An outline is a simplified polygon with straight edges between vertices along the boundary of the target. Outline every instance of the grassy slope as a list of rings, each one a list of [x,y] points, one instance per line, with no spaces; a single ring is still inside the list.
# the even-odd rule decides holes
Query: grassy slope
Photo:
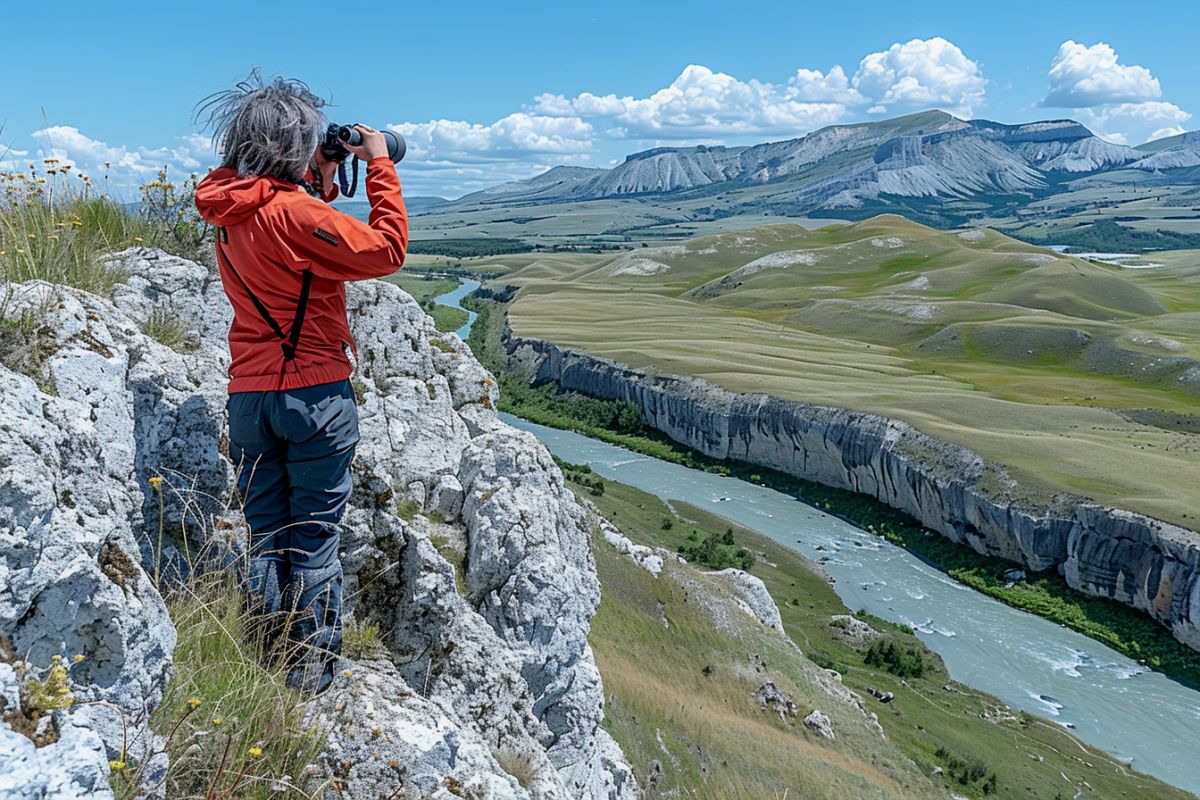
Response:
[[[1059,258],[989,231],[980,242],[934,231],[897,218],[882,218],[846,227],[807,231],[786,225],[704,239],[673,247],[637,249],[618,256],[525,256],[484,263],[525,289],[510,311],[515,332],[598,353],[638,367],[707,378],[729,388],[864,410],[899,418],[1008,466],[1034,501],[1062,492],[1083,494],[1193,528],[1200,499],[1200,439],[1191,430],[1200,418],[1200,400],[1179,390],[1179,370],[1168,366],[1170,357],[1200,358],[1200,259],[1187,253],[1163,255],[1164,270],[1133,271]],[[741,267],[776,251],[800,251],[815,262],[749,272]]]
[[[735,640],[714,631],[670,574],[657,580],[601,541],[595,546],[604,598],[590,635],[609,698],[606,724],[643,775],[654,758],[668,767],[657,797],[678,786],[689,797],[784,797],[798,797],[945,796],[936,786],[911,777],[911,769],[893,760],[893,745],[910,758],[922,775],[946,763],[935,754],[943,746],[960,759],[985,761],[997,777],[998,798],[1071,798],[1082,787],[1081,798],[1182,798],[1190,795],[1124,769],[1108,756],[1082,745],[1059,727],[1028,715],[1011,713],[995,699],[950,681],[935,656],[927,653],[927,675],[903,681],[863,663],[863,648],[845,644],[831,637],[830,615],[848,613],[829,585],[801,555],[751,531],[733,525],[738,543],[764,554],[751,571],[763,579],[780,607],[786,631],[804,652],[840,669],[846,685],[863,694],[868,685],[896,693],[888,706],[869,701],[888,735],[889,745],[874,738],[875,756],[859,750],[869,742],[854,741],[846,753],[840,727],[837,745],[814,740],[754,705],[748,695],[768,676],[794,695],[803,716],[814,705],[828,712],[830,703],[804,679],[811,667],[793,651],[768,645],[769,637]],[[608,481],[604,495],[590,499],[636,543],[675,548],[691,530],[722,531],[729,523],[682,503],[669,508],[652,495]],[[919,640],[880,620],[870,621],[901,642],[924,649]],[[951,781],[948,788],[965,796],[983,797],[980,783],[964,786]],[[867,782],[847,795],[845,782],[857,776]],[[767,665],[754,672],[752,652]],[[874,771],[862,772],[862,759],[873,762]],[[675,522],[669,531],[661,527],[665,517]],[[659,614],[672,623],[664,631]],[[711,678],[699,671],[712,665]]]

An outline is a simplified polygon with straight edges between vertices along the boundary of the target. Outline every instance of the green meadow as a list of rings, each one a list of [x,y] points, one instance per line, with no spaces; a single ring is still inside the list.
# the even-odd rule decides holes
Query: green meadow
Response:
[[[1057,495],[1085,496],[1195,529],[1200,486],[1200,252],[1178,251],[1147,255],[1157,268],[1128,269],[1055,253],[985,229],[941,232],[892,215],[811,230],[797,225],[775,225],[606,254],[532,253],[471,260],[471,268],[502,275],[495,281],[522,287],[508,311],[514,332],[616,359],[635,368],[701,377],[731,389],[873,412],[905,420],[923,431],[970,448],[1009,469],[1026,501],[1046,503]]]

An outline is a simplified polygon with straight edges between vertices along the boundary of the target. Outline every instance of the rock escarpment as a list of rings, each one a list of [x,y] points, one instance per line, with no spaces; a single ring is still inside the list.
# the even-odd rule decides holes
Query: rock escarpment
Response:
[[[1043,506],[1016,499],[1017,484],[1003,468],[964,448],[930,437],[904,422],[866,413],[779,399],[765,395],[737,394],[699,379],[645,374],[606,359],[536,340],[517,337],[506,327],[503,341],[511,369],[537,383],[554,382],[562,388],[599,398],[635,402],[647,425],[704,454],[774,469],[803,479],[866,494],[907,513],[928,527],[981,553],[1003,557],[1038,571],[1057,567],[1072,587],[1087,593],[1117,600],[1143,610],[1169,628],[1177,639],[1200,650],[1200,533],[1127,511],[1105,507],[1081,497],[1059,496]]]
[[[638,789],[620,749],[602,728],[603,690],[586,636],[600,593],[589,544],[596,520],[577,504],[549,455],[535,439],[498,421],[494,381],[453,334],[440,334],[412,298],[393,286],[374,282],[349,287],[348,300],[360,355],[354,384],[360,399],[361,440],[343,540],[348,608],[357,618],[380,623],[385,645],[376,662],[349,663],[329,693],[309,705],[309,718],[330,730],[314,773],[336,797],[404,796],[507,798],[630,798]],[[108,762],[120,753],[123,728],[133,756],[155,740],[147,722],[169,679],[176,633],[152,575],[170,584],[198,569],[227,568],[240,554],[244,532],[231,489],[234,472],[225,438],[225,340],[231,312],[219,284],[204,266],[141,248],[113,258],[129,276],[109,301],[71,289],[36,282],[0,286],[5,317],[37,320],[25,374],[0,367],[0,720],[0,797],[108,797]],[[40,731],[24,730],[19,670],[46,670],[52,663],[68,664],[75,703],[42,719]],[[181,333],[169,348],[143,332],[168,319]]]

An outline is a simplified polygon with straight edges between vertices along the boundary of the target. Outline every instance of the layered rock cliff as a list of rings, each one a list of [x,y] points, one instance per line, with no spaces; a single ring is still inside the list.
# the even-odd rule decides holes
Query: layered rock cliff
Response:
[[[312,771],[319,792],[336,797],[631,798],[638,789],[620,749],[602,727],[604,693],[586,636],[600,596],[589,543],[596,519],[576,503],[544,446],[496,418],[494,381],[454,334],[440,334],[412,298],[392,285],[372,282],[349,287],[348,299],[360,356],[356,376],[362,439],[354,466],[355,492],[345,518],[342,553],[350,614],[380,624],[384,648],[371,662],[345,662],[335,687],[308,707],[308,716],[329,734]],[[128,275],[110,300],[42,282],[0,286],[0,316],[25,325],[29,348],[19,372],[0,365],[0,757],[0,796],[19,798],[107,797],[110,759],[154,752],[155,733],[147,722],[170,679],[176,632],[157,585],[176,585],[198,569],[229,569],[243,551],[244,530],[235,500],[225,430],[225,335],[231,313],[218,281],[205,267],[145,248],[118,254],[110,265]],[[74,702],[31,728],[23,723],[23,675],[66,664]],[[180,332],[169,348],[147,334],[166,320]]]
[[[866,494],[906,513],[955,542],[1023,564],[1034,571],[1057,568],[1072,587],[1089,594],[1113,599],[1143,610],[1169,628],[1177,639],[1200,650],[1200,534],[1142,515],[1097,504],[1086,498],[1061,495],[1042,505],[1022,500],[1016,483],[1003,468],[962,447],[931,437],[903,422],[876,415],[752,394],[738,394],[699,379],[642,373],[615,362],[541,341],[517,337],[506,325],[503,342],[511,368],[535,383],[554,382],[564,389],[600,398],[635,402],[647,425],[706,455],[758,465],[818,483]]]

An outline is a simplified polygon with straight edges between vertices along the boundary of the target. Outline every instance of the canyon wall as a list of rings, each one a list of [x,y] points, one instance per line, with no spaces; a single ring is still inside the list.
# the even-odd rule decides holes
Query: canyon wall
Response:
[[[1200,533],[1128,511],[1106,507],[1081,496],[1058,495],[1045,502],[1031,502],[1005,469],[966,449],[923,433],[904,422],[877,415],[753,394],[734,393],[701,379],[644,373],[603,358],[514,335],[506,324],[503,340],[510,368],[535,383],[553,382],[562,388],[602,399],[629,401],[640,407],[646,424],[688,447],[718,459],[730,459],[775,470],[813,482],[866,494],[910,515],[927,527],[978,552],[1015,561],[1034,571],[1056,568],[1073,588],[1088,594],[1114,599],[1144,611],[1169,628],[1179,641],[1200,650]]]

